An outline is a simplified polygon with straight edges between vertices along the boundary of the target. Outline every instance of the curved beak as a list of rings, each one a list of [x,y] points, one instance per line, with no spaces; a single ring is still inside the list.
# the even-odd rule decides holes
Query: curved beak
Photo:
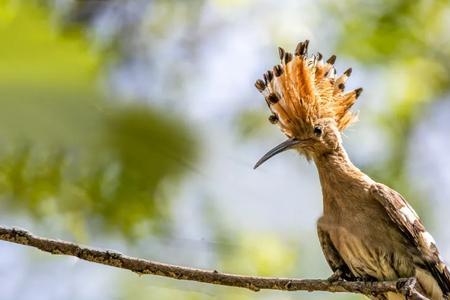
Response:
[[[255,165],[253,168],[254,170],[266,161],[275,155],[290,149],[294,146],[302,143],[304,141],[298,140],[295,138],[291,138],[287,140],[276,146],[265,154]]]

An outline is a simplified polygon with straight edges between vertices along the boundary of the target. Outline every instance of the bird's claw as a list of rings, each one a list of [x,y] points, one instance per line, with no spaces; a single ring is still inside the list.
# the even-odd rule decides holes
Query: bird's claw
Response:
[[[343,281],[349,279],[345,275],[343,271],[338,269],[326,280],[330,282]]]
[[[412,278],[403,278],[398,280],[397,283],[397,289],[403,293],[406,298],[406,299],[410,299],[410,298],[412,295],[416,285],[417,281],[415,277],[410,277]]]
[[[335,281],[339,281],[343,279],[341,279],[342,271],[338,270],[336,270],[328,279],[327,277],[327,281],[333,282]]]

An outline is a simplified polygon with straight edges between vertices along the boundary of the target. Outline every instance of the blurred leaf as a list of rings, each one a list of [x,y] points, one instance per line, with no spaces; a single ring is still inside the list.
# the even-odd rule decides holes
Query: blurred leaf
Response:
[[[51,220],[64,223],[79,239],[87,236],[86,228],[120,232],[130,237],[164,229],[159,222],[162,217],[167,218],[167,202],[157,201],[157,192],[161,182],[169,179],[172,183],[180,176],[194,157],[195,142],[190,132],[186,130],[182,120],[168,117],[145,106],[125,105],[105,101],[95,84],[96,72],[99,56],[90,51],[81,29],[71,31],[69,35],[61,35],[51,30],[48,12],[44,7],[30,4],[20,4],[20,15],[14,7],[2,2],[0,8],[8,8],[10,17],[0,25],[0,38],[12,47],[0,47],[0,166],[0,195],[5,206],[26,211],[40,220]]]
[[[87,90],[93,90],[93,80],[98,76],[96,72],[100,58],[89,50],[88,43],[80,29],[74,31],[69,35],[61,35],[56,32],[56,27],[52,26],[48,10],[39,5],[34,5],[24,1],[0,1],[0,10],[9,16],[0,23],[0,39],[5,46],[0,47],[0,81],[2,85],[9,86],[19,85],[22,89],[31,85],[36,86],[46,86],[54,88],[69,87],[81,88]]]

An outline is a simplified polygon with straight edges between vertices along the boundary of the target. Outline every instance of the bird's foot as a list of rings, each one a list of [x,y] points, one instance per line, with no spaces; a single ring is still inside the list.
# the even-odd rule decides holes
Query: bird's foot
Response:
[[[399,290],[406,289],[414,288],[417,281],[415,277],[410,277],[412,278],[404,278],[398,279],[397,283],[397,287]]]
[[[351,275],[342,271],[343,270],[338,269],[326,280],[331,282],[342,281],[352,281],[356,279]]]
[[[397,281],[397,288],[405,297],[405,299],[410,300],[429,300],[421,294],[419,292],[416,288],[417,280],[414,276],[410,278],[402,278]]]

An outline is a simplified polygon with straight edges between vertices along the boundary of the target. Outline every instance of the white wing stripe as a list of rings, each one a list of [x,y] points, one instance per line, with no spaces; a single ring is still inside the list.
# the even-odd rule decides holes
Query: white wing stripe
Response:
[[[407,206],[403,206],[400,210],[401,213],[403,217],[407,219],[411,224],[414,224],[415,221],[418,220],[417,214],[409,207]]]

